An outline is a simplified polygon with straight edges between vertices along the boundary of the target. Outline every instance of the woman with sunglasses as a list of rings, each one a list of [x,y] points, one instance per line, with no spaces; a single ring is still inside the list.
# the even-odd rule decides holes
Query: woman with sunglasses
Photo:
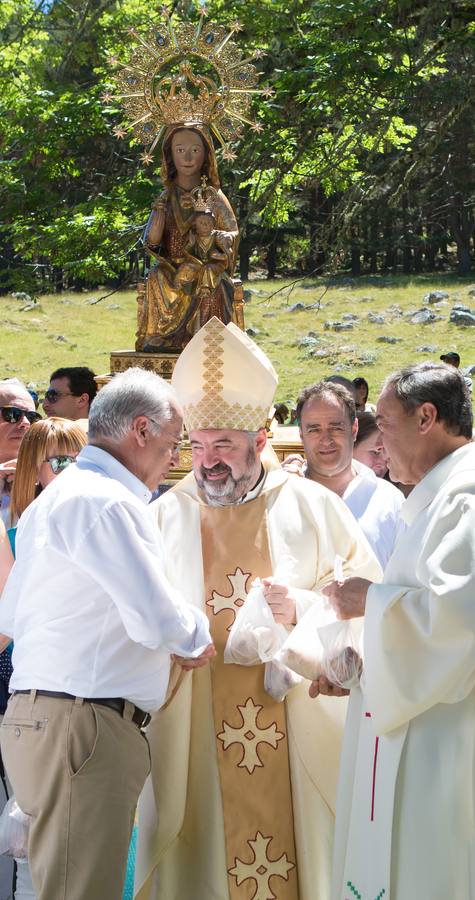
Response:
[[[41,420],[32,425],[24,437],[20,447],[11,495],[10,512],[10,521],[13,526],[27,507],[48,484],[69,465],[75,461],[77,455],[87,442],[87,437],[83,428],[74,421],[53,417]]]

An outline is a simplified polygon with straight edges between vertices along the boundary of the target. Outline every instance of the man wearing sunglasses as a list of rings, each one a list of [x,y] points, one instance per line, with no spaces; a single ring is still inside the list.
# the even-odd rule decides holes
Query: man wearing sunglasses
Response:
[[[47,417],[57,416],[73,420],[88,418],[90,405],[96,394],[97,390],[94,372],[87,367],[79,366],[77,367],[64,367],[56,370],[51,374],[49,387],[45,394],[43,405]]]
[[[14,379],[0,382],[0,517],[7,524],[11,488],[20,444],[30,425],[40,417],[36,412],[33,398],[19,380]]]

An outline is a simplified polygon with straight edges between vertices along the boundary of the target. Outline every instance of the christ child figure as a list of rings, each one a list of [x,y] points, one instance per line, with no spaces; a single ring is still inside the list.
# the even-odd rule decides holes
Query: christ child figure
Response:
[[[224,311],[222,307],[221,293],[218,289],[223,280],[230,280],[230,274],[232,249],[224,234],[216,230],[215,217],[211,206],[196,209],[185,248],[183,261],[178,267],[174,281],[175,287],[194,294],[199,301],[199,320],[196,324],[200,327],[215,315],[224,321]]]

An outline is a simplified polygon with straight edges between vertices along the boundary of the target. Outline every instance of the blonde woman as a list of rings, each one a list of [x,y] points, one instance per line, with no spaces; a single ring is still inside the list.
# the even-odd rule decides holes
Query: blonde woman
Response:
[[[51,417],[37,422],[28,429],[20,446],[15,476],[11,493],[10,512],[10,525],[16,525],[20,516],[39,493],[44,488],[69,465],[75,461],[77,455],[87,442],[87,436],[84,430],[77,422],[57,417]]]

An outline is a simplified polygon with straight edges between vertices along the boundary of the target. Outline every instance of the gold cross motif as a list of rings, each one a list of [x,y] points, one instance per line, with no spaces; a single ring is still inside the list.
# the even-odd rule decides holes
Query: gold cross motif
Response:
[[[228,609],[232,611],[235,617],[239,608],[243,604],[248,592],[246,588],[248,580],[251,576],[250,573],[244,573],[241,568],[237,567],[234,573],[226,576],[231,584],[232,592],[230,596],[225,596],[220,594],[216,591],[212,592],[211,599],[206,602],[213,610],[215,616],[222,611]],[[229,632],[231,624],[227,629]]]
[[[242,725],[236,728],[223,721],[223,731],[216,736],[222,743],[225,751],[233,744],[242,744],[243,754],[238,766],[246,768],[251,775],[255,768],[264,766],[259,756],[257,750],[259,743],[265,743],[276,749],[278,742],[286,736],[277,730],[275,722],[265,728],[258,727],[257,721],[259,714],[263,707],[254,704],[252,698],[248,698],[244,706],[237,707],[241,716]]]
[[[234,868],[229,870],[229,874],[235,877],[238,886],[245,881],[251,879],[256,882],[256,890],[250,900],[277,900],[270,886],[270,878],[279,877],[287,881],[289,872],[295,865],[289,861],[286,852],[277,860],[271,860],[268,855],[268,849],[273,837],[265,837],[258,831],[255,838],[247,842],[251,849],[254,858],[250,863],[246,863],[236,857]]]

